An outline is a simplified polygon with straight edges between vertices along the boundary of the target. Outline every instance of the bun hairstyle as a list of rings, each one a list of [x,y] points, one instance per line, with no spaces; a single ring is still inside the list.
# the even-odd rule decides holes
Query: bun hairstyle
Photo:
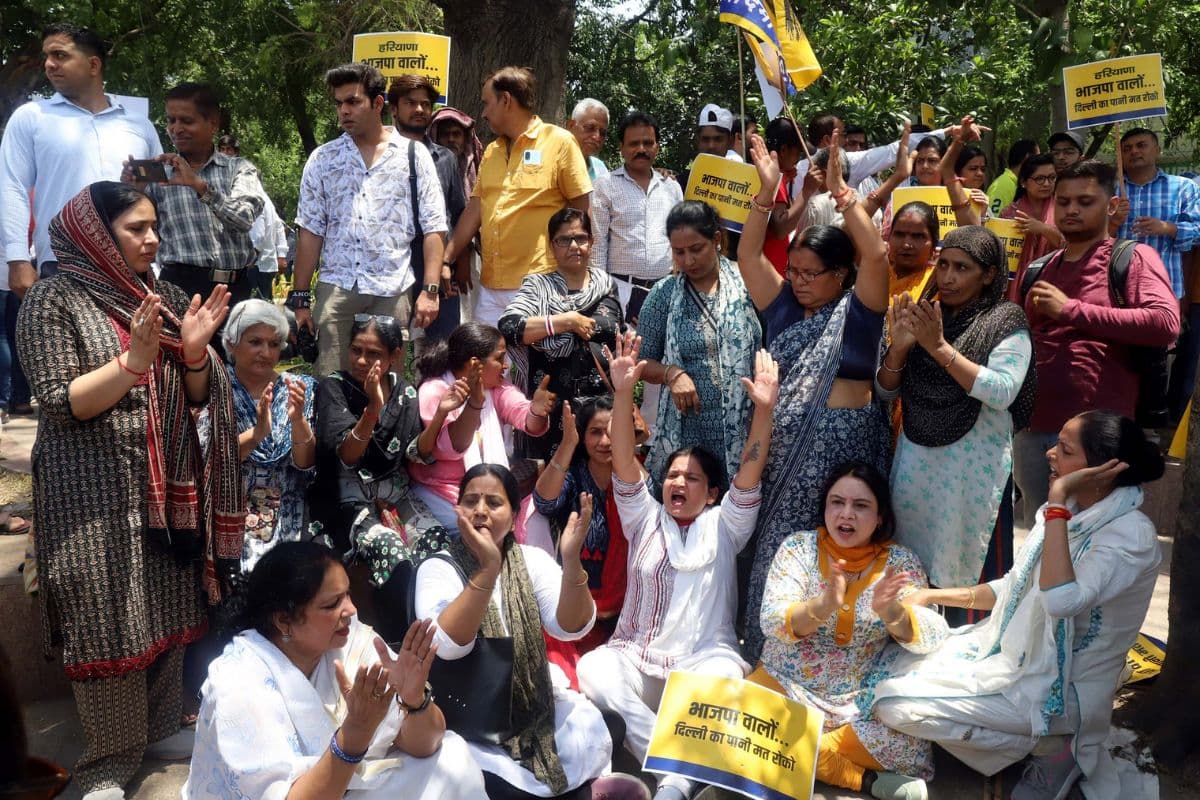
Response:
[[[447,339],[426,350],[416,361],[416,366],[420,376],[420,382],[443,375],[447,371],[454,372],[460,369],[474,357],[483,360],[494,351],[502,338],[501,332],[495,327],[479,322],[469,322],[460,325],[452,331]]]
[[[1095,410],[1081,413],[1078,418],[1081,422],[1080,439],[1089,467],[1099,466],[1115,458],[1129,465],[1127,469],[1118,474],[1114,482],[1114,486],[1136,486],[1156,480],[1165,473],[1165,460],[1158,445],[1147,438],[1142,428],[1133,420],[1110,411]]]
[[[315,542],[280,542],[264,554],[247,577],[244,591],[235,594],[229,604],[227,626],[236,631],[253,629],[269,640],[273,640],[280,633],[274,621],[274,615],[280,613],[292,619],[319,593],[330,565],[342,563],[334,550]]]

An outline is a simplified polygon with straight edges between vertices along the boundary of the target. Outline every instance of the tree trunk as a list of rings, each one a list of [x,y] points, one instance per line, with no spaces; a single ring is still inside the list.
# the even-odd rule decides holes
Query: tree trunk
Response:
[[[478,120],[482,106],[480,92],[483,80],[494,70],[511,65],[529,67],[538,79],[534,110],[545,121],[559,123],[564,120],[563,97],[569,46],[574,28],[575,0],[438,0],[443,12],[445,33],[452,41],[448,103]]]
[[[1162,670],[1151,690],[1132,715],[1132,721],[1153,739],[1155,758],[1174,771],[1194,771],[1200,768],[1200,681],[1196,681],[1196,665],[1200,659],[1200,582],[1195,578],[1200,572],[1200,394],[1196,394],[1189,422],[1189,431],[1180,504],[1175,526],[1170,575],[1171,581],[1168,613],[1169,627],[1167,650]]]
[[[45,80],[40,61],[40,50],[41,44],[40,40],[33,43],[20,54],[16,55],[0,68],[0,129],[2,129],[13,112],[28,100],[30,95]]]
[[[1024,135],[1037,141],[1044,141],[1049,132],[1064,130],[1066,117],[1065,102],[1061,86],[1049,86],[1047,94],[1048,104],[1035,106],[1025,117],[1023,128]],[[1070,25],[1068,13],[1068,0],[1034,0],[1031,5],[1034,12],[1038,15],[1053,20],[1055,27],[1061,29]],[[1035,62],[1041,59],[1054,58],[1054,54],[1047,52],[1033,52]],[[1065,49],[1072,47],[1069,35],[1064,45]]]

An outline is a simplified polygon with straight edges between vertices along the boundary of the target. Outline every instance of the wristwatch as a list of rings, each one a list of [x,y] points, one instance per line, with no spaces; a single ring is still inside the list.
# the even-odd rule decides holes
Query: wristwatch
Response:
[[[294,310],[305,309],[309,309],[311,305],[311,290],[299,290],[295,289],[288,292],[285,305]]]
[[[408,714],[416,714],[425,711],[432,701],[432,686],[427,680],[425,683],[423,701],[417,706],[410,706],[404,702],[399,693],[395,695],[396,703]]]
[[[423,292],[431,295],[436,296],[440,295],[441,288],[439,284],[434,283],[432,284],[427,284],[423,286]]]

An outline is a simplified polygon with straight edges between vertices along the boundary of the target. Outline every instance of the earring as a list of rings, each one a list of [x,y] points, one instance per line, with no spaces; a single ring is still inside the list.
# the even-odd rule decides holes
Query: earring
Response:
[[[292,640],[292,636],[288,633],[284,633],[282,636],[282,640],[284,643],[288,643]]]

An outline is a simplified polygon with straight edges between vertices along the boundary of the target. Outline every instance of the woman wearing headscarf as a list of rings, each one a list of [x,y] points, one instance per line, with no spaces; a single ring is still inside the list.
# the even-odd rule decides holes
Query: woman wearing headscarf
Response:
[[[1028,424],[1036,387],[1028,322],[1022,309],[1004,299],[1008,278],[1004,248],[992,232],[977,225],[947,232],[937,263],[935,279],[917,303],[902,295],[887,312],[892,341],[877,371],[877,389],[883,398],[901,397],[902,429],[890,478],[901,543],[916,551],[935,586],[957,586],[1001,576],[1011,563],[1012,521],[1010,508],[1001,509],[1006,497],[1011,505],[1012,435]]]
[[[150,268],[158,249],[155,206],[143,192],[119,183],[99,181],[75,195],[49,225],[60,272],[37,283],[24,298],[18,321],[17,346],[42,412],[33,457],[38,569],[43,595],[43,646],[62,641],[62,656],[88,744],[74,771],[88,800],[117,800],[146,755],[181,757],[191,751],[190,732],[181,736],[183,646],[200,638],[206,628],[202,586],[212,604],[223,599],[240,566],[245,513],[232,396],[228,377],[208,343],[226,316],[229,291],[219,285],[205,301],[156,280]],[[191,408],[205,407],[214,423],[209,448],[200,453]]]

